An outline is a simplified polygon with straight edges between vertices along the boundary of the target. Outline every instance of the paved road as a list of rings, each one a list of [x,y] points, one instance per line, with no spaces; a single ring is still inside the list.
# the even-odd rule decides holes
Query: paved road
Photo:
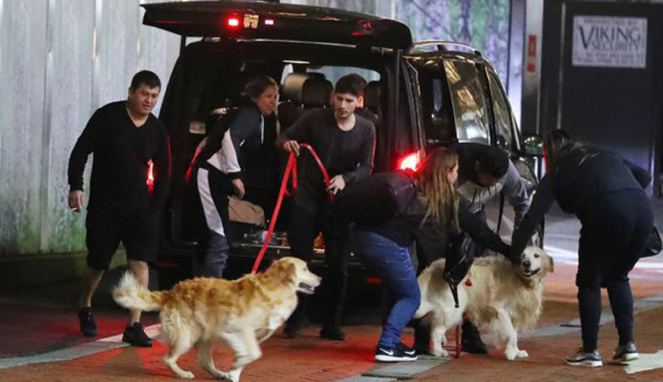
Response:
[[[568,352],[575,350],[579,342],[574,281],[577,258],[577,237],[579,225],[576,219],[554,210],[547,222],[546,248],[555,258],[557,271],[546,280],[546,295],[544,313],[534,333],[523,334],[521,345],[531,353],[528,360],[508,363],[498,351],[483,357],[464,355],[458,360],[423,360],[415,364],[387,368],[373,363],[372,358],[375,343],[379,334],[379,295],[373,292],[363,295],[353,289],[347,322],[348,341],[341,343],[317,339],[317,327],[311,325],[303,338],[288,340],[278,333],[264,345],[264,358],[247,369],[243,381],[325,381],[346,379],[356,381],[387,381],[406,374],[415,380],[494,381],[561,381],[570,380],[621,381],[627,378],[627,370],[621,367],[604,367],[599,371],[566,367],[561,361]],[[130,379],[134,381],[173,380],[171,374],[160,361],[167,349],[159,341],[153,349],[139,349],[123,347],[118,336],[125,324],[125,314],[114,305],[108,293],[120,272],[114,270],[105,281],[97,300],[100,335],[105,341],[94,341],[81,337],[78,332],[74,306],[77,287],[75,280],[58,284],[0,293],[0,380],[15,381],[83,381],[87,380],[110,381]],[[663,353],[656,354],[663,346],[663,332],[659,328],[663,299],[663,255],[640,261],[632,275],[632,285],[641,310],[636,316],[636,335],[641,351],[648,354],[642,367],[663,366]],[[601,334],[601,350],[607,358],[614,346],[616,334],[606,310],[606,323]],[[663,380],[663,370],[657,369],[629,375],[629,380]],[[183,363],[187,368],[192,368],[199,378],[210,379],[207,374],[195,365],[195,351],[184,356]],[[217,356],[221,365],[229,366],[230,360],[228,352],[222,350]],[[663,203],[655,203],[655,212],[663,222]],[[143,321],[148,325],[157,323],[156,315],[148,314]]]

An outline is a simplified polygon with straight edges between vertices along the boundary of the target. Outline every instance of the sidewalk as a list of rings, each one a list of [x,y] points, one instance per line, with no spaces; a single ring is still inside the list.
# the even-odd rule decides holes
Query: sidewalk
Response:
[[[576,272],[573,265],[561,264],[546,282],[546,297],[543,315],[535,330],[521,335],[520,347],[529,352],[529,359],[510,362],[497,352],[484,356],[462,354],[459,359],[437,360],[428,357],[414,363],[391,365],[373,363],[374,347],[380,332],[379,324],[346,326],[348,340],[344,342],[325,341],[317,338],[318,326],[308,327],[303,338],[287,339],[278,332],[262,346],[263,358],[248,366],[242,376],[241,381],[374,381],[384,382],[396,379],[371,377],[377,375],[405,376],[417,372],[411,379],[418,381],[452,380],[456,382],[473,381],[621,381],[625,380],[642,381],[663,380],[663,368],[627,375],[622,366],[607,365],[599,369],[574,368],[563,364],[564,357],[577,349],[580,342],[579,329],[573,321],[577,316],[577,305],[571,276]],[[175,377],[162,362],[168,346],[157,341],[152,349],[131,348],[117,342],[87,342],[76,333],[76,320],[70,319],[64,337],[77,339],[85,347],[97,347],[98,353],[62,362],[37,363],[0,369],[0,380],[13,381],[108,381],[131,380],[136,382],[147,381],[173,381]],[[659,328],[660,319],[663,315],[663,298],[649,303],[638,303],[644,310],[636,314],[636,339],[641,353],[654,353],[663,348],[663,332]],[[663,284],[661,277],[654,277],[658,269],[637,269],[633,275],[634,296],[641,300],[661,293]],[[611,321],[602,327],[599,344],[605,362],[609,359],[616,342],[616,333]],[[209,374],[196,365],[196,353],[194,349],[181,358],[181,367],[191,369],[198,380],[214,380]],[[224,346],[214,354],[219,369],[228,369],[232,360],[228,350]],[[113,316],[113,312],[103,312],[111,316],[110,323],[116,335],[122,331],[124,316],[121,311]],[[411,341],[411,331],[404,336],[407,342]],[[2,340],[21,341],[11,336]],[[49,310],[42,306],[44,314]],[[53,327],[53,331],[65,329]],[[452,341],[454,333],[448,333]]]

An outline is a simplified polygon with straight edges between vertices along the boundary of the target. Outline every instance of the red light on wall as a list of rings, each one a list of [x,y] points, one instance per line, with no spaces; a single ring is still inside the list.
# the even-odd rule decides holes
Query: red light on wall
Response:
[[[407,155],[400,160],[398,164],[398,169],[402,170],[406,170],[417,171],[420,163],[419,153],[417,152]]]
[[[235,28],[239,26],[240,22],[239,18],[235,17],[231,17],[227,19],[227,24],[230,28],[231,27]]]
[[[265,25],[269,26],[273,26],[275,22],[274,19],[265,19],[264,22]]]

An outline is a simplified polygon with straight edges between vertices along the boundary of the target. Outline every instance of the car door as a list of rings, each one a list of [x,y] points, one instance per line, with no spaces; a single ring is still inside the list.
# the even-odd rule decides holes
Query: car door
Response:
[[[479,69],[474,61],[460,56],[442,60],[447,80],[456,130],[456,134],[458,142],[471,142],[487,144],[491,144],[491,123],[489,101],[480,74]]]

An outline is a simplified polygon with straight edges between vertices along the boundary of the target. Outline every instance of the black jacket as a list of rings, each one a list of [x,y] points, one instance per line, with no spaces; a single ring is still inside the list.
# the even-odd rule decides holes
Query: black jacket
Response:
[[[429,219],[425,224],[421,224],[425,215],[426,207],[420,199],[415,196],[404,212],[386,222],[369,226],[360,226],[359,229],[377,233],[393,241],[404,248],[416,241],[419,245],[418,249],[423,252],[421,256],[431,262],[437,259],[444,257],[451,242],[452,237],[456,234],[451,224],[440,225]],[[510,249],[508,245],[479,218],[468,210],[466,202],[461,200],[458,215],[460,229],[466,232],[479,244],[497,252],[507,255]]]
[[[125,100],[105,105],[94,113],[75,145],[70,156],[68,170],[68,180],[71,190],[83,190],[83,173],[89,154],[94,153],[88,210],[116,214],[126,214],[144,211],[156,213],[162,208],[166,198],[170,181],[170,155],[168,135],[162,123],[151,113],[144,125],[136,128],[125,107]],[[147,180],[150,160],[153,164],[154,186],[153,193],[148,190]]]
[[[514,258],[520,255],[538,226],[553,203],[556,200],[563,211],[575,214],[583,222],[589,212],[598,204],[604,203],[601,198],[621,191],[634,190],[642,191],[652,181],[649,173],[645,170],[609,151],[592,148],[587,152],[560,158],[554,170],[547,173],[542,179],[538,187],[529,210],[521,224],[514,233],[510,257]]]

